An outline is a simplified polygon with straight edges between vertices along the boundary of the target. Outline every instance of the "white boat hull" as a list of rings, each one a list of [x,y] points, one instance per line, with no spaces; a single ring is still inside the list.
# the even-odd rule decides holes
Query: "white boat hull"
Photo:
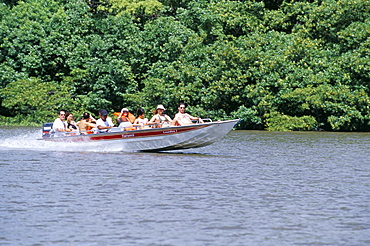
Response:
[[[123,151],[153,151],[170,150],[194,148],[201,147],[212,144],[227,134],[239,120],[230,120],[226,121],[222,121],[191,125],[187,126],[181,126],[149,129],[125,131],[121,131],[119,128],[114,128],[112,132],[95,134],[72,136],[67,136],[47,138],[43,138],[43,140],[61,142],[82,142],[97,147],[104,147],[104,145],[108,145],[113,148]]]

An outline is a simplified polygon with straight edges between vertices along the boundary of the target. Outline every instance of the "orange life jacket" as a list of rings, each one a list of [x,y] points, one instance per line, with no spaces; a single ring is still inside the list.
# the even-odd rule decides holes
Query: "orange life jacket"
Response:
[[[127,117],[131,123],[135,123],[134,122],[136,118],[133,114],[129,112],[128,115],[128,117]],[[114,112],[114,115],[118,117],[121,113],[122,112]]]

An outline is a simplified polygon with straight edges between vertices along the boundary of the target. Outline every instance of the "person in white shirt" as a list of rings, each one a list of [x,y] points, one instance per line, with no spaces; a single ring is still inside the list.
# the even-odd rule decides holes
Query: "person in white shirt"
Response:
[[[138,108],[137,110],[136,119],[134,123],[134,125],[139,126],[140,129],[147,128],[149,127],[148,124],[149,121],[148,118],[145,117],[145,112],[143,108]]]
[[[198,120],[199,123],[204,123],[202,119],[198,117],[194,117],[185,112],[186,105],[184,104],[186,103],[180,103],[178,107],[178,112],[175,116],[173,120],[171,125],[178,126],[183,126],[193,124],[192,120]]]
[[[64,113],[66,112],[62,110],[60,111],[59,112],[57,120],[56,118],[53,124],[53,129],[56,136],[63,136],[66,131],[67,131],[66,128],[65,121],[64,123],[66,113]]]
[[[99,133],[105,132],[109,132],[110,130],[114,125],[111,117],[108,117],[108,113],[107,110],[103,109],[102,108],[99,112],[100,120],[99,118],[96,122],[97,128]]]

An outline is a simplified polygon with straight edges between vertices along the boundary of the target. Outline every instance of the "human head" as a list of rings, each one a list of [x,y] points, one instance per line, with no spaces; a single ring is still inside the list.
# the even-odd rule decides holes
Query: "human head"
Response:
[[[90,114],[88,112],[84,112],[82,117],[84,118],[82,119],[89,119],[90,118]]]
[[[63,119],[64,121],[65,117],[66,114],[64,110],[60,110],[58,116],[62,121]]]
[[[74,120],[73,119],[73,114],[71,112],[67,112],[69,113],[66,113],[65,117],[67,120],[68,121]]]
[[[107,110],[103,109],[102,108],[99,112],[100,118],[102,118],[104,120],[107,118],[108,114]]]
[[[136,114],[137,118],[140,116],[145,114],[145,112],[143,108],[138,108]]]
[[[180,103],[178,107],[179,112],[183,112],[182,113],[185,111],[186,105],[185,103]]]
[[[157,109],[166,110],[162,104],[159,104],[157,107]]]
[[[122,108],[121,113],[129,113],[129,110],[126,108]]]
[[[159,104],[156,109],[156,113],[163,113],[164,110],[166,110],[162,104]]]

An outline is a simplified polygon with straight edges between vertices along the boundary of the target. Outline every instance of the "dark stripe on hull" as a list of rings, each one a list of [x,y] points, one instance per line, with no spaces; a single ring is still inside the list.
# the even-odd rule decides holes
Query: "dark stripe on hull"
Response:
[[[44,139],[47,141],[65,142],[78,142],[91,141],[112,140],[127,139],[136,138],[149,137],[169,135],[176,134],[199,129],[210,126],[211,125],[194,125],[196,126],[173,127],[164,128],[150,129],[139,130],[127,131],[114,132],[94,134],[85,135],[71,136],[56,137],[48,139]]]

